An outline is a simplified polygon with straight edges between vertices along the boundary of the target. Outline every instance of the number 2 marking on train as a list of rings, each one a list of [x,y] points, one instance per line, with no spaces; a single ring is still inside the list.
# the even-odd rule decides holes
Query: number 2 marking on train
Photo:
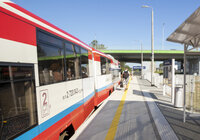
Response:
[[[48,105],[47,104],[47,100],[46,102],[47,96],[46,92],[45,91],[42,95],[44,98],[43,105],[44,106]],[[46,97],[44,97],[44,96],[45,96]]]
[[[49,115],[50,113],[49,98],[48,90],[46,88],[45,90],[41,90],[40,93],[41,107],[41,114],[42,118],[43,118]]]

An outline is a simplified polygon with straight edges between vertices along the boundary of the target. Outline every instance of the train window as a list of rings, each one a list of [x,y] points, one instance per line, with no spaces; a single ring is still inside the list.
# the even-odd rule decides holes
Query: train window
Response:
[[[101,74],[104,75],[106,74],[106,58],[101,56],[100,55],[101,67]]]
[[[54,83],[66,80],[71,80],[80,79],[82,77],[88,77],[85,75],[83,76],[83,73],[89,74],[88,61],[88,53],[85,49],[81,54],[81,47],[80,47],[69,42],[65,42],[54,36],[40,31],[38,31],[38,48],[37,46],[38,52],[38,59],[39,75],[40,85],[45,85]],[[64,45],[65,49],[63,47]]]
[[[64,49],[61,47],[57,47],[49,45],[47,45],[43,43],[38,43],[38,65],[39,69],[40,85],[44,85],[54,83],[56,83],[64,80]]]
[[[9,80],[10,79],[9,74],[8,66],[1,66],[0,69],[0,82]]]
[[[80,47],[78,46],[74,46],[74,47],[76,54],[76,58],[74,62],[75,62],[75,77],[76,79],[80,79],[81,77],[81,73],[80,69],[81,71],[80,66],[80,58],[81,54],[80,51]]]
[[[81,48],[81,72],[82,78],[87,78],[89,75],[89,71],[88,56],[88,50]]]
[[[66,42],[65,45],[65,49],[66,53],[65,51],[66,57],[66,68],[67,66],[66,71],[67,69],[66,73],[66,76],[67,80],[74,80],[75,78],[75,65],[76,55],[74,50],[74,46],[70,43]]]
[[[57,38],[47,34],[40,31],[38,33],[38,40],[43,42],[50,43],[50,44],[62,47],[63,45],[63,44],[62,40],[61,40]]]
[[[107,59],[106,66],[106,74],[110,74],[110,71],[111,63],[110,59]]]
[[[32,72],[32,68],[28,67],[14,67],[13,65],[12,69],[13,79],[29,78],[32,78],[33,74]]]
[[[77,55],[78,56],[79,55],[80,57],[80,47],[78,46],[74,46],[75,52]]]
[[[4,67],[6,66],[0,66],[1,72],[0,70],[0,75],[4,75],[5,71],[9,72],[9,79],[5,79],[10,81],[2,82],[1,80],[0,87],[0,114],[1,122],[1,138],[4,139],[9,139],[17,134],[27,130],[28,129],[35,125],[36,125],[37,121],[36,116],[37,112],[36,111],[36,98],[34,86],[34,78],[32,77],[29,79],[23,77],[25,76],[18,76],[16,81],[13,77],[15,73],[12,73],[13,69],[17,69],[20,74],[20,70],[26,70],[26,74],[28,75],[32,75],[33,73],[33,67],[29,66],[13,66],[15,67],[10,66]],[[2,70],[2,69],[6,69],[7,70],[3,71]]]

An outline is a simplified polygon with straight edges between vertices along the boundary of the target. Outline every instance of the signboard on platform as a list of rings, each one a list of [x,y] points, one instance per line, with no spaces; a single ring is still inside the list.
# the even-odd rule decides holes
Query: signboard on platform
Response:
[[[164,60],[163,65],[165,66],[172,65],[172,60]]]
[[[142,69],[142,67],[140,66],[133,66],[133,70],[140,69]],[[143,69],[147,69],[146,68],[146,66],[143,66]]]

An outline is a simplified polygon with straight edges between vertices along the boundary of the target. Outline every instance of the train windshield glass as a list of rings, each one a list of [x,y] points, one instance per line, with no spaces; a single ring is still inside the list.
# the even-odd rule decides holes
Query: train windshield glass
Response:
[[[1,123],[0,127],[1,133],[1,138],[4,139],[8,139],[13,136],[24,131],[33,126],[36,125],[37,121],[36,116],[36,101],[34,85],[33,71],[33,67],[29,66],[11,66],[7,65],[9,66],[0,66],[0,113]]]

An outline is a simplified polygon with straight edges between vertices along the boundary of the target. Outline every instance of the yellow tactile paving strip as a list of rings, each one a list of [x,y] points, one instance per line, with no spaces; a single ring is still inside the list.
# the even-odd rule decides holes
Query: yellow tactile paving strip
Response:
[[[111,124],[107,134],[105,138],[105,140],[113,140],[115,137],[116,132],[118,127],[118,125],[122,111],[126,97],[128,89],[131,79],[129,79],[127,90],[125,90],[119,105],[116,112]]]

